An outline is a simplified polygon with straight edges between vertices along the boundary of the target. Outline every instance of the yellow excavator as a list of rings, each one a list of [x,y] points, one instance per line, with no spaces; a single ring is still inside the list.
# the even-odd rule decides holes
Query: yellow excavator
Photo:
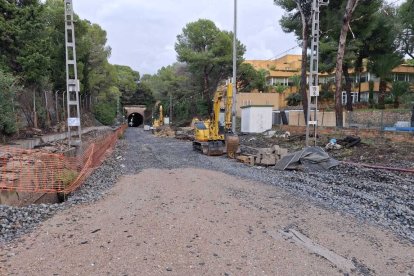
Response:
[[[163,125],[164,123],[163,108],[161,104],[159,107],[159,115],[158,119],[154,119],[153,122],[153,128],[157,128]]]
[[[223,90],[219,90],[215,93],[213,101],[213,113],[210,119],[202,121],[198,120],[195,120],[194,125],[195,139],[193,142],[193,149],[201,152],[207,155],[221,155],[225,153],[230,157],[234,159],[236,154],[239,150],[239,139],[237,135],[231,131],[232,125],[232,102],[233,94],[232,85],[230,82],[224,92]],[[220,109],[223,98],[225,98],[225,110],[224,123],[220,122]]]

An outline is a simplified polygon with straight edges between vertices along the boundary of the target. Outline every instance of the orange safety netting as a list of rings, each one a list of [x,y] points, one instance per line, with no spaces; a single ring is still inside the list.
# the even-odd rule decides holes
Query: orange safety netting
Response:
[[[72,192],[82,184],[86,177],[90,175],[94,169],[100,165],[108,154],[112,152],[117,140],[124,132],[127,126],[122,126],[112,133],[105,137],[90,143],[83,152],[75,157],[67,157],[62,154],[45,152],[41,150],[28,150],[12,147],[4,146],[0,146],[0,190],[24,192],[53,193],[68,193]]]

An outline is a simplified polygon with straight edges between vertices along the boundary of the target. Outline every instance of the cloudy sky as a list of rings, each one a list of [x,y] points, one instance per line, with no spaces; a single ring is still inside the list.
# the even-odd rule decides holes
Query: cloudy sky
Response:
[[[111,1],[103,0],[73,0],[74,11],[82,18],[101,25],[107,32],[108,42],[112,49],[111,63],[127,65],[138,71],[142,74],[147,73],[153,74],[160,68],[176,61],[176,54],[174,47],[177,35],[181,33],[182,29],[187,23],[196,21],[200,18],[213,20],[220,29],[232,31],[233,27],[233,0],[115,0]],[[284,11],[273,4],[273,0],[238,0],[238,38],[247,48],[245,59],[271,59],[298,45],[295,38],[292,34],[283,33],[278,22]],[[300,49],[295,48],[288,53],[300,53]]]

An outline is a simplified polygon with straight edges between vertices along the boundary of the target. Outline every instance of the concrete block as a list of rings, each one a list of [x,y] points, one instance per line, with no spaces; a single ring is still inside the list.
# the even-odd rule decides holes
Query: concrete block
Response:
[[[284,148],[280,148],[279,151],[278,155],[280,156],[280,159],[287,155],[288,154],[288,150]]]
[[[272,148],[259,148],[258,150],[258,154],[271,154],[272,152]]]
[[[279,145],[273,145],[271,149],[272,149],[272,153],[279,154],[280,145],[279,147]]]
[[[277,160],[276,161],[276,156],[273,154],[267,154],[266,156],[265,154],[261,160],[260,164],[268,166],[273,166],[275,165]]]

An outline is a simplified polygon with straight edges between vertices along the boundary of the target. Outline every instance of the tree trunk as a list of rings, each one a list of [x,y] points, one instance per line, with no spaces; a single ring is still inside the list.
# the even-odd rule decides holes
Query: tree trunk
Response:
[[[400,103],[399,102],[399,96],[395,96],[394,103],[394,108],[399,108]]]
[[[346,41],[347,35],[349,28],[349,23],[351,19],[354,10],[358,3],[358,0],[348,0],[344,15],[340,34],[339,41],[337,56],[335,82],[336,82],[335,101],[336,125],[338,127],[343,127],[343,121],[342,100],[342,85],[343,61],[345,50]]]
[[[351,81],[348,70],[349,69],[347,65],[343,65],[343,71],[345,79],[345,87],[346,95],[347,99],[346,106],[347,111],[353,111],[353,103],[352,99],[351,86],[352,86]]]
[[[380,82],[379,87],[378,104],[378,108],[381,109],[385,109],[385,96],[387,84],[386,81],[385,81],[381,79]]]
[[[374,90],[374,83],[371,79],[371,81],[369,81],[369,107],[372,108],[374,107],[374,94],[373,96]]]

